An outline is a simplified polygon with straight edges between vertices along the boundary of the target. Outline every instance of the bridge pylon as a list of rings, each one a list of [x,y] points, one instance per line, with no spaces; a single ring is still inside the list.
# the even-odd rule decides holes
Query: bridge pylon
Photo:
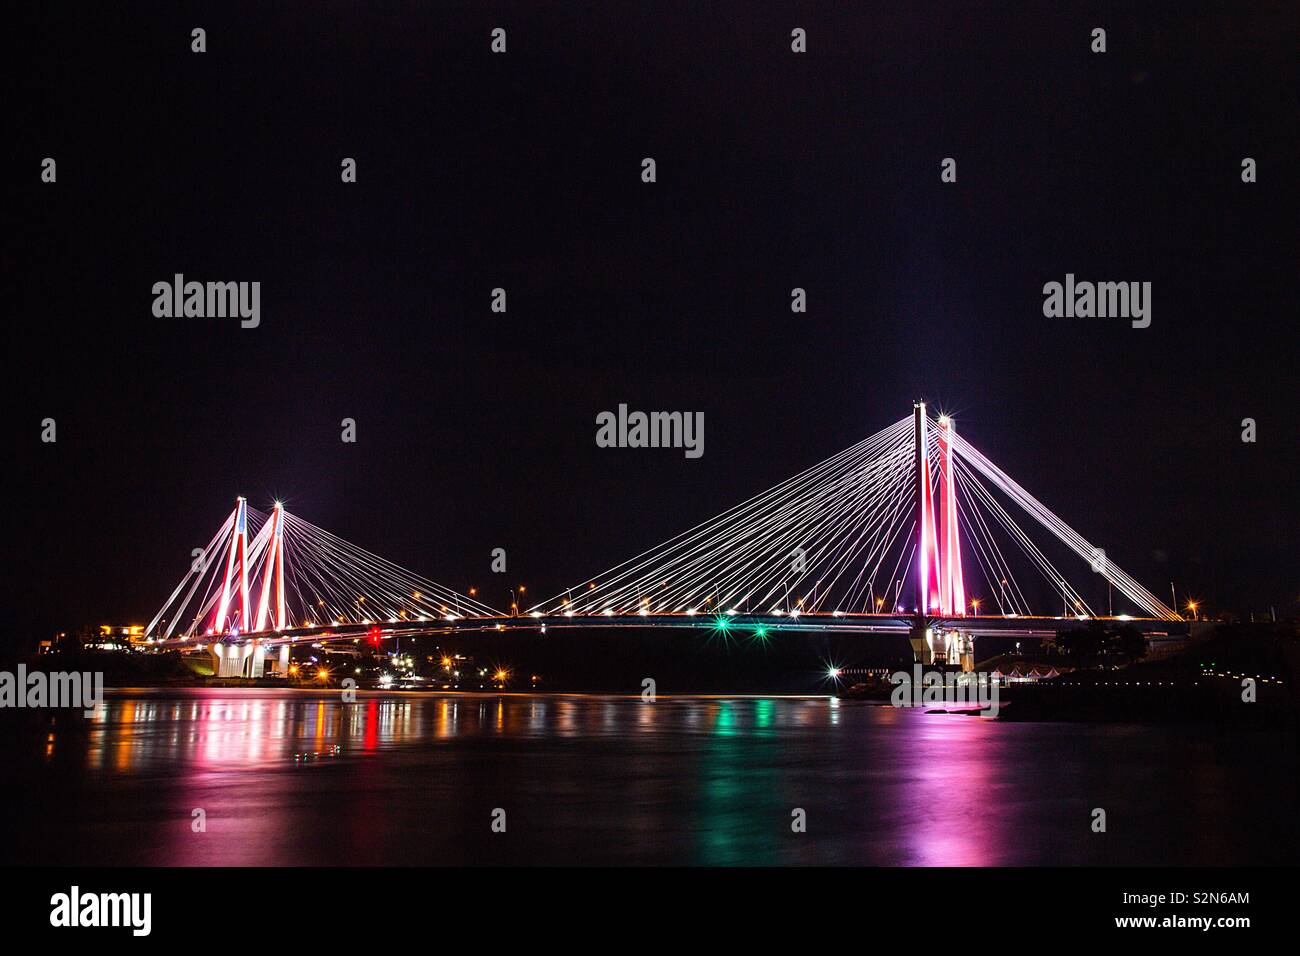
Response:
[[[234,579],[234,570],[237,563],[239,569],[238,586],[240,605],[240,627],[246,631],[252,629],[249,609],[247,503],[242,495],[237,500],[235,519],[228,552],[220,602],[218,606],[215,629],[218,634],[225,632],[232,597],[231,590]]]
[[[956,426],[948,415],[941,415],[938,420],[939,480],[939,524],[937,541],[940,559],[940,609],[946,616],[966,616],[966,602],[963,577],[957,500],[953,464],[953,441]]]
[[[915,438],[915,472],[917,484],[916,504],[918,537],[916,555],[918,570],[918,596],[916,613],[923,617],[933,611],[939,611],[942,591],[941,579],[940,554],[936,532],[933,502],[933,489],[928,447],[928,420],[925,402],[915,402],[914,406]]]
[[[918,614],[937,613],[947,616],[966,616],[966,608],[958,510],[953,463],[953,441],[955,437],[955,425],[948,415],[940,415],[937,434],[938,468],[932,470],[929,451],[928,420],[925,403],[919,401],[914,404],[915,434],[915,469],[917,484],[917,555],[919,574]]]
[[[259,632],[265,630],[270,606],[269,602],[273,587],[276,597],[273,625],[276,630],[283,630],[287,625],[284,584],[283,511],[281,503],[276,501],[271,517],[272,527],[266,563],[263,573],[263,585],[257,613],[255,630]]]

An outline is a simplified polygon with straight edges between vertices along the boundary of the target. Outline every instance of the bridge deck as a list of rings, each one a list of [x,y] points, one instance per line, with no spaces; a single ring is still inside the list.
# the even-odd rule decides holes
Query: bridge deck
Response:
[[[349,623],[237,635],[234,640],[256,639],[273,647],[284,643],[350,641],[371,637],[386,638],[470,632],[515,631],[544,632],[569,629],[697,629],[743,633],[761,629],[771,635],[786,632],[907,635],[918,621],[912,616],[870,614],[806,613],[797,615],[708,614],[703,616],[682,614],[465,617],[438,620]],[[929,627],[961,631],[976,636],[1052,636],[1061,630],[1095,621],[1130,624],[1146,635],[1186,634],[1187,622],[1125,616],[1086,618],[1058,616],[982,616],[926,618]],[[196,637],[163,641],[160,646],[182,648],[210,642],[216,638]]]

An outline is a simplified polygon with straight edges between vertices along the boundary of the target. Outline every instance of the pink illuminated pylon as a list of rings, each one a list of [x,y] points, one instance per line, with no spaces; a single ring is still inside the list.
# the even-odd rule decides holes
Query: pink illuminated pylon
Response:
[[[919,536],[917,553],[919,569],[920,613],[938,613],[947,616],[966,616],[966,607],[952,445],[955,427],[947,415],[938,418],[938,502],[932,490],[932,473],[928,452],[927,417],[924,403],[915,403],[916,437],[916,458]],[[936,505],[939,514],[936,528]]]
[[[282,630],[285,626],[285,600],[283,584],[283,542],[282,505],[277,501],[272,514],[272,528],[267,560],[263,574],[263,583],[256,621],[256,631],[263,631],[266,626],[271,590],[274,585],[276,593],[276,613],[273,627],[277,630]]]
[[[955,426],[947,416],[941,416],[938,421],[939,427],[938,440],[939,454],[940,512],[939,545],[941,556],[940,608],[942,613],[955,616],[966,616],[966,606],[961,556],[958,513],[952,459],[952,437],[955,433]]]
[[[915,404],[916,438],[916,468],[918,479],[919,540],[917,554],[919,569],[919,614],[941,609],[943,591],[939,555],[938,537],[936,533],[929,457],[927,453],[927,419],[924,402]]]
[[[239,566],[240,626],[246,630],[249,625],[249,599],[247,553],[247,511],[246,500],[240,496],[237,500],[235,521],[226,566],[221,597],[216,618],[216,633],[224,633],[229,609],[233,572],[237,561]]]

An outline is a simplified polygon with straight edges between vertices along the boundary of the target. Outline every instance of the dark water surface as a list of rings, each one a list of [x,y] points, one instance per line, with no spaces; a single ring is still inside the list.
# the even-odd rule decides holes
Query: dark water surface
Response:
[[[122,691],[90,721],[75,715],[3,715],[0,751],[10,806],[0,860],[33,864],[224,865],[578,863],[661,864],[866,864],[915,865],[1292,863],[1297,847],[1297,752],[1292,734],[1181,725],[1014,723],[817,698],[662,698],[652,705],[626,697],[374,694],[343,705],[338,695],[284,690]],[[1091,832],[1092,808],[1107,811],[1107,833]],[[807,811],[807,833],[791,832],[792,809]],[[506,810],[506,833],[490,831],[493,809]],[[206,833],[191,828],[196,808],[206,813]]]

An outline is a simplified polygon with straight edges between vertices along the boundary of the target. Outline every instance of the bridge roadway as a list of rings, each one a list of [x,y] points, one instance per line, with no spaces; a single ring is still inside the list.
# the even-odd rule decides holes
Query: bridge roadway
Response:
[[[446,619],[334,624],[224,636],[227,641],[241,642],[256,639],[269,647],[307,642],[321,643],[429,635],[446,635],[459,632],[526,631],[547,633],[564,629],[698,629],[729,632],[740,636],[762,628],[770,637],[782,632],[910,635],[922,622],[919,616],[828,612],[793,615],[707,614],[586,615],[473,617],[463,616]],[[1189,627],[1186,621],[1131,617],[1019,616],[926,617],[922,626],[965,633],[977,637],[1004,636],[1051,637],[1061,629],[1091,621],[1130,624],[1149,637],[1184,635]],[[197,636],[189,638],[171,638],[154,646],[177,649],[205,645],[219,638]]]

